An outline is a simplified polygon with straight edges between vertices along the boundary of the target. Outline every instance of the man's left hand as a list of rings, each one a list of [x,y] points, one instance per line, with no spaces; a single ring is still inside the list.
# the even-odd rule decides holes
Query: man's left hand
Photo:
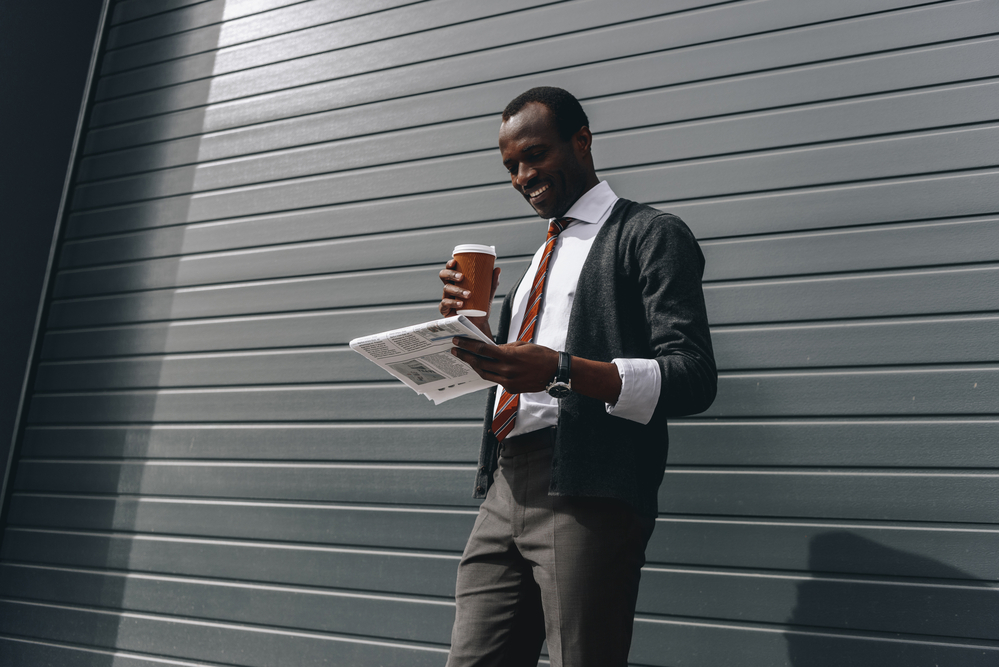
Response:
[[[521,341],[495,346],[465,338],[454,338],[453,343],[456,347],[452,349],[452,354],[471,366],[481,378],[500,384],[510,394],[544,392],[558,371],[558,352],[546,347]]]

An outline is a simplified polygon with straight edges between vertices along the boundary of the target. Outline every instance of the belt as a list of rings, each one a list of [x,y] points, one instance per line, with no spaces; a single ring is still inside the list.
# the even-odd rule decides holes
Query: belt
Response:
[[[553,426],[515,436],[505,438],[500,444],[499,456],[504,458],[508,458],[547,448],[551,448],[554,444],[556,428]]]

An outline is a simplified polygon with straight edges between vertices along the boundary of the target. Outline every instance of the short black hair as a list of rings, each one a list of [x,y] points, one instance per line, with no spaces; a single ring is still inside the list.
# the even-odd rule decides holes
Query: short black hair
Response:
[[[530,89],[519,95],[510,102],[503,111],[502,120],[505,121],[520,112],[523,107],[532,102],[540,103],[548,108],[551,113],[560,137],[563,141],[567,141],[583,126],[589,126],[588,119],[579,102],[573,95],[561,88],[545,86]]]

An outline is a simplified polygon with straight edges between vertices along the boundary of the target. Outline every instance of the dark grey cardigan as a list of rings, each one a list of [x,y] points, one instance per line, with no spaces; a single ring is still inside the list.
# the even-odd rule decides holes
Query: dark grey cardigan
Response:
[[[661,366],[662,388],[653,417],[646,425],[607,414],[604,402],[574,393],[561,401],[553,456],[550,495],[608,497],[626,501],[643,515],[657,515],[657,491],[663,477],[668,447],[667,418],[698,413],[708,408],[715,397],[717,377],[701,286],[704,258],[691,231],[678,217],[620,198],[594,240],[580,274],[568,326],[566,352],[579,357],[605,362],[617,358],[655,358]],[[484,498],[497,465],[498,443],[490,428],[496,388],[489,392],[474,497]],[[507,341],[515,285],[502,304],[497,341]]]

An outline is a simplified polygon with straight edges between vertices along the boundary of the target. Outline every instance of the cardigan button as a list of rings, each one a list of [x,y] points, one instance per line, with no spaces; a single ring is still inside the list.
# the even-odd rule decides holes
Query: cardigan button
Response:
[[[483,487],[479,486],[477,486],[475,490],[476,493],[479,494],[483,493]]]

